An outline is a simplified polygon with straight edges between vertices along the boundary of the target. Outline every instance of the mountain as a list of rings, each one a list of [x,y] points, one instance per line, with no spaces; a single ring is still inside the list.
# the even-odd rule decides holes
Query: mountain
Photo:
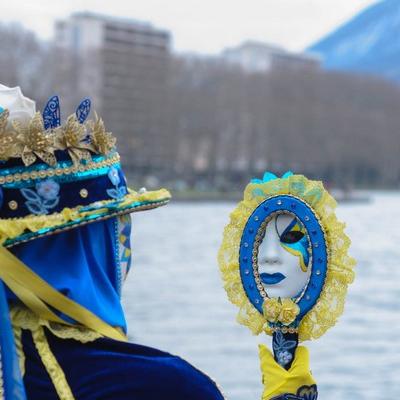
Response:
[[[331,69],[374,74],[400,82],[400,0],[384,0],[370,6],[343,25],[307,49],[306,52],[319,55],[322,59],[323,66],[327,69]]]

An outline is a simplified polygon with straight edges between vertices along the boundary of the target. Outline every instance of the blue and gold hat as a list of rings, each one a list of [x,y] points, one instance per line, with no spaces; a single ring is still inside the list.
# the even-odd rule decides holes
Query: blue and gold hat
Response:
[[[121,168],[119,155],[115,146],[116,140],[111,133],[106,131],[103,121],[95,115],[94,120],[86,121],[90,110],[90,99],[85,99],[78,107],[76,113],[70,116],[65,123],[61,125],[59,100],[56,95],[50,99],[45,108],[43,114],[37,113],[27,122],[23,123],[17,119],[11,122],[9,110],[0,108],[0,245],[8,247],[43,236],[53,234],[85,224],[119,215],[155,208],[167,204],[171,197],[167,190],[150,191],[142,190],[138,192],[128,188],[125,176]]]

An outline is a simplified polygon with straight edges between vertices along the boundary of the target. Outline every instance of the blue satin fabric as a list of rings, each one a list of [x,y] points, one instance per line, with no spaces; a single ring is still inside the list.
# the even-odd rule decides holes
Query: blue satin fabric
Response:
[[[223,396],[211,379],[180,358],[164,352],[144,346],[107,339],[100,339],[90,343],[84,344],[71,339],[59,339],[46,330],[48,341],[50,348],[64,372],[73,394],[76,400],[208,400],[223,400]],[[28,398],[34,400],[54,400],[58,398],[53,386],[38,354],[29,331],[23,331],[22,339],[23,349],[26,356],[26,371],[24,380]]]
[[[4,383],[4,400],[26,400],[25,388],[24,387],[19,366],[19,362],[15,346],[14,338],[9,314],[9,310],[5,293],[5,288],[3,282],[0,280],[0,325],[1,329],[0,338],[0,352],[1,356],[0,363],[3,381]]]
[[[111,218],[107,220],[89,224],[75,229],[14,246],[10,250],[36,273],[57,290],[88,309],[112,326],[121,327],[126,333],[126,323],[118,292],[120,271],[117,258],[118,250],[118,242],[116,224],[116,218]],[[12,301],[16,299],[15,295],[8,290],[8,299]],[[69,319],[62,315],[68,322]]]

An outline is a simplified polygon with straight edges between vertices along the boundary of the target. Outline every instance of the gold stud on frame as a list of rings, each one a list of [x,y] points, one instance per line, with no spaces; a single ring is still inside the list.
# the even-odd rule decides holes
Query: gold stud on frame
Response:
[[[87,198],[88,196],[88,190],[84,188],[80,190],[80,196],[83,198]]]
[[[18,209],[18,203],[14,200],[13,200],[9,202],[8,205],[11,210],[15,210]]]

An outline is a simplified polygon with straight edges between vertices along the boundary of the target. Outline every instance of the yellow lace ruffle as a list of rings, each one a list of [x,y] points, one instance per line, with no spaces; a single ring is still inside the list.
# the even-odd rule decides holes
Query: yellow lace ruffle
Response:
[[[265,331],[268,335],[272,333],[264,316],[259,313],[249,301],[242,286],[239,267],[239,251],[241,238],[245,224],[256,207],[267,198],[286,194],[298,197],[307,203],[314,211],[319,220],[324,231],[328,250],[328,264],[326,280],[319,299],[314,307],[302,320],[299,327],[299,340],[303,341],[318,338],[336,323],[338,317],[342,314],[348,285],[353,281],[355,260],[347,255],[351,241],[344,232],[345,224],[338,221],[335,214],[336,202],[324,188],[321,182],[312,181],[301,175],[294,175],[284,179],[275,179],[265,183],[257,184],[250,183],[245,189],[244,198],[231,214],[229,223],[224,230],[223,241],[218,255],[218,259],[225,289],[231,302],[239,307],[238,322],[248,327],[255,335]]]
[[[15,238],[26,232],[37,232],[43,229],[58,227],[72,221],[78,221],[86,217],[106,211],[106,208],[101,208],[101,204],[105,207],[116,200],[106,200],[98,203],[99,207],[94,210],[88,211],[82,211],[82,207],[70,208],[66,208],[60,212],[49,215],[30,215],[23,218],[5,219],[0,220],[0,244],[3,244],[6,240]],[[169,192],[165,189],[141,193],[130,191],[124,198],[122,202],[118,204],[118,208],[122,209],[126,206],[135,202],[143,202],[169,200],[171,196]]]
[[[82,343],[87,343],[95,341],[95,340],[103,337],[103,335],[82,326],[70,326],[57,323],[46,320],[39,317],[26,307],[18,305],[12,305],[10,308],[10,315],[13,327],[14,327],[14,334],[22,329],[29,330],[32,332],[36,331],[40,328],[45,327],[51,331],[56,336],[62,339],[74,339]]]

